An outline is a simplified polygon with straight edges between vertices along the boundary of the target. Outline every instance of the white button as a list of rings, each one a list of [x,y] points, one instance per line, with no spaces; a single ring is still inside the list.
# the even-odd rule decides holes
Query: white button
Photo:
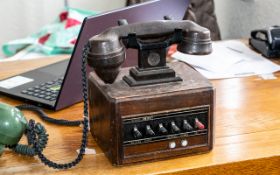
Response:
[[[181,142],[181,146],[185,147],[186,146],[188,145],[188,141],[186,140],[182,140]]]
[[[169,148],[174,149],[176,147],[176,143],[174,142],[169,142]]]

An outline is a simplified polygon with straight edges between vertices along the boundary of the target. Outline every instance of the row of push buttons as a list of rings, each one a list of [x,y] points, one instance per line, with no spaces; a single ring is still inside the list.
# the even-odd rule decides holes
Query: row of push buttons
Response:
[[[202,130],[205,129],[205,125],[197,118],[195,118],[194,124],[194,128],[187,120],[183,120],[181,129],[176,125],[175,121],[171,121],[170,124],[170,131],[169,131],[164,127],[163,123],[159,123],[158,126],[158,130],[157,130],[160,135],[164,135],[170,133],[172,134],[181,132],[181,130],[186,131],[193,131],[194,129],[198,130]],[[151,125],[146,125],[144,131],[145,129],[144,134],[149,137],[152,137],[156,135],[155,131],[152,129]],[[143,135],[136,125],[133,128],[132,132],[133,136],[135,139],[139,139],[143,137]]]

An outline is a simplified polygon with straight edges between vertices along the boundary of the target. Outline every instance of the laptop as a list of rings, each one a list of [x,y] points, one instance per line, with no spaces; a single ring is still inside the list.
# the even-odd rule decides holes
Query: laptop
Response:
[[[82,100],[81,69],[81,58],[83,47],[87,43],[88,39],[95,35],[100,33],[108,27],[116,26],[119,19],[126,19],[130,23],[153,20],[160,20],[164,19],[164,16],[168,16],[172,19],[181,20],[185,13],[189,3],[189,0],[154,0],[143,3],[100,14],[95,16],[85,18],[82,25],[75,47],[70,59],[62,61],[24,73],[0,81],[0,93],[13,97],[38,106],[53,110],[59,110],[74,104]],[[126,62],[122,66],[130,66],[137,65],[137,55],[136,50],[128,49]]]

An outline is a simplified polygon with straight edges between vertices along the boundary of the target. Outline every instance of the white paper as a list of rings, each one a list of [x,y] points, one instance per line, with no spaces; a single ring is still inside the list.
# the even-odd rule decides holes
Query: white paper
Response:
[[[242,42],[234,40],[229,41],[222,41],[214,43],[213,51],[215,56],[215,58],[211,55],[199,56],[203,58],[200,58],[196,55],[197,59],[195,62],[191,59],[187,58],[191,55],[183,54],[177,54],[172,55],[172,57],[188,63],[190,64],[197,70],[202,74],[209,79],[219,79],[226,78],[243,77],[255,75],[270,74],[280,70],[280,66],[274,63],[263,57],[259,54],[252,50]]]
[[[264,74],[260,75],[261,78],[265,80],[270,80],[277,79],[277,77],[273,74]]]
[[[0,87],[7,89],[11,89],[27,83],[34,81],[33,79],[21,76],[17,76],[1,81],[0,82]]]
[[[200,68],[203,69],[210,71],[217,72],[223,72],[233,65],[234,64],[239,62],[243,59],[240,57],[241,53],[237,51],[233,51],[233,50],[224,45],[219,42],[215,43],[215,42],[212,44],[213,50],[212,54],[200,56],[202,55],[190,55],[177,52],[172,55],[172,57]]]

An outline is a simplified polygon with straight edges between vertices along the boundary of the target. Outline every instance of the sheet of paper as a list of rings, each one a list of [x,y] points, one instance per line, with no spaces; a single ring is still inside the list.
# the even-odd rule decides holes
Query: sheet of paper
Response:
[[[181,53],[182,52],[177,52],[172,55],[172,57],[200,68],[203,69],[210,71],[219,72],[223,72],[233,65],[234,64],[239,62],[242,61],[242,57],[240,57],[241,53],[239,51],[235,51],[220,43],[222,42],[216,42],[212,43],[213,51],[211,54],[203,56],[199,55],[189,55]]]
[[[188,59],[189,55],[176,53],[172,55],[172,57],[190,64],[197,70],[202,74],[209,79],[216,79],[229,78],[250,76],[255,75],[270,74],[280,70],[280,66],[274,63],[263,57],[259,54],[252,50],[242,42],[234,40],[230,40],[228,41],[221,41],[214,43],[213,48],[215,57],[214,59],[212,54],[199,57],[200,56],[196,56],[198,60],[194,61],[192,59]],[[226,59],[227,61],[223,61]]]

